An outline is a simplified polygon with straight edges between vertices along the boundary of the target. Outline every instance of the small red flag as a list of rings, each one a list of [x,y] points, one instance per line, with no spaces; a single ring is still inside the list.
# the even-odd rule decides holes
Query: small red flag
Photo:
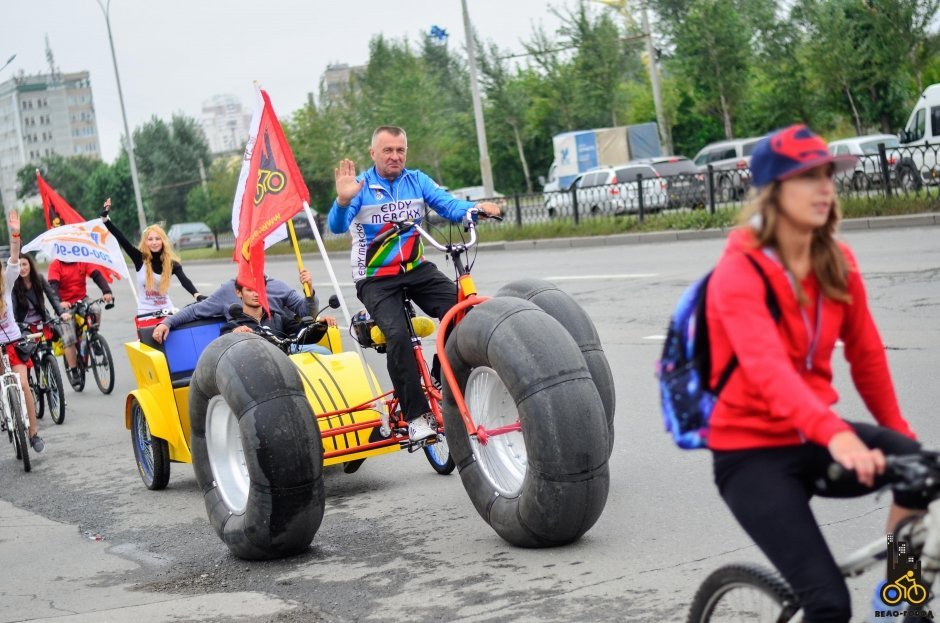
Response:
[[[38,168],[36,172],[38,189],[42,200],[46,225],[48,230],[64,225],[83,223],[87,220],[76,211],[42,178]],[[100,271],[109,283],[121,278],[120,274],[101,266]]]
[[[261,305],[269,311],[264,279],[264,239],[301,210],[305,201],[309,203],[309,193],[266,91],[259,90],[259,98],[252,120],[250,136],[244,153],[242,169],[233,205],[233,224],[236,228],[236,242],[234,259],[238,264],[238,282],[258,292]]]
[[[39,169],[37,169],[36,174],[39,191],[42,200],[47,230],[67,224],[85,223],[86,219],[74,210],[41,176]]]

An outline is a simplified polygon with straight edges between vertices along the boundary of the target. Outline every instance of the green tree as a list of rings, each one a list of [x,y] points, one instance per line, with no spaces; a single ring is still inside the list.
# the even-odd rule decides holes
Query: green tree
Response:
[[[721,121],[725,137],[729,139],[734,137],[734,123],[736,114],[746,88],[749,64],[751,29],[736,4],[727,0],[694,0],[689,6],[685,18],[675,26],[673,33],[677,65],[696,92],[696,101],[707,112],[716,115]]]
[[[205,222],[215,233],[230,232],[234,198],[242,165],[242,158],[237,156],[217,158],[211,165],[207,174],[206,189],[200,184],[190,189],[186,202],[186,216],[188,220]]]
[[[128,157],[126,153],[121,153],[113,165],[100,167],[85,181],[85,195],[95,199],[94,211],[90,216],[98,216],[104,200],[109,197],[113,200],[110,216],[116,226],[133,241],[135,232],[139,234],[139,223],[137,218],[135,197],[131,177]]]
[[[164,221],[169,224],[184,221],[186,217],[186,201],[189,191],[200,182],[200,161],[207,167],[211,159],[205,136],[195,119],[177,114],[172,117],[169,123],[156,117],[134,130],[135,153],[141,178],[145,212],[149,221]]]
[[[99,160],[85,156],[66,157],[57,154],[41,157],[39,165],[31,164],[22,167],[17,173],[18,190],[17,197],[21,199],[38,193],[36,170],[38,168],[46,182],[56,190],[74,209],[87,218],[93,218],[99,213],[96,204],[100,206],[96,197],[86,196],[85,189],[86,180],[99,169],[108,165]]]

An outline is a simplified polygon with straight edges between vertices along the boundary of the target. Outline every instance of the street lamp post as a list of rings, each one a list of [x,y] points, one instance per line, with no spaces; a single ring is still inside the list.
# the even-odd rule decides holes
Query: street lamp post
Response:
[[[105,17],[116,80],[124,127],[131,174],[135,197],[140,231],[143,232],[146,227],[146,218],[144,213],[134,150],[133,138],[129,130],[116,57],[109,17],[110,0],[107,0],[107,5],[103,5],[101,0],[97,1]]]
[[[466,0],[461,0],[465,33],[467,44],[468,63],[470,72],[472,99],[473,104],[482,179],[485,197],[493,197],[495,193],[491,165],[489,157],[482,106],[479,88],[473,36]]]
[[[1,67],[0,65],[0,71],[1,71],[7,67],[14,60],[17,54],[13,53]]]
[[[669,155],[673,153],[671,131],[666,121],[660,86],[660,79],[655,49],[653,43],[651,30],[649,25],[647,5],[647,0],[638,0],[640,7],[641,26],[648,58],[648,69],[658,127],[661,140]],[[627,0],[596,0],[615,9],[624,17],[625,24],[629,24],[629,15],[627,11]]]

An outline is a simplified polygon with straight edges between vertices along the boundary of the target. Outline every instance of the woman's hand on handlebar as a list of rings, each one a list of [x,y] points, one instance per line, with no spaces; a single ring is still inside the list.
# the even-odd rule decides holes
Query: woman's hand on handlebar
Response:
[[[832,436],[828,445],[828,449],[833,459],[845,468],[850,470],[854,470],[859,482],[869,487],[874,486],[874,480],[876,476],[884,473],[886,463],[885,458],[880,449],[869,449],[853,431],[841,431]]]
[[[234,327],[232,330],[232,333],[257,333],[253,329],[244,325]]]

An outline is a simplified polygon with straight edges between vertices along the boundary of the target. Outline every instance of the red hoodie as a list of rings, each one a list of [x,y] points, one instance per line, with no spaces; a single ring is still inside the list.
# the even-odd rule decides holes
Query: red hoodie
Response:
[[[869,410],[881,425],[913,438],[914,434],[900,412],[881,339],[869,309],[864,286],[854,255],[846,244],[839,243],[849,265],[847,289],[852,301],[849,305],[822,296],[816,276],[811,273],[800,283],[810,303],[800,308],[787,271],[773,253],[757,248],[754,232],[746,227],[731,232],[724,252],[709,282],[706,309],[712,357],[712,387],[735,352],[740,364],[726,384],[712,413],[708,445],[717,451],[800,444],[806,440],[826,446],[834,434],[851,428],[831,409],[839,397],[832,384],[831,356],[837,339],[841,339],[855,385]],[[764,283],[744,254],[748,253],[761,265],[774,291],[781,310],[781,319],[776,325],[766,305]]]

